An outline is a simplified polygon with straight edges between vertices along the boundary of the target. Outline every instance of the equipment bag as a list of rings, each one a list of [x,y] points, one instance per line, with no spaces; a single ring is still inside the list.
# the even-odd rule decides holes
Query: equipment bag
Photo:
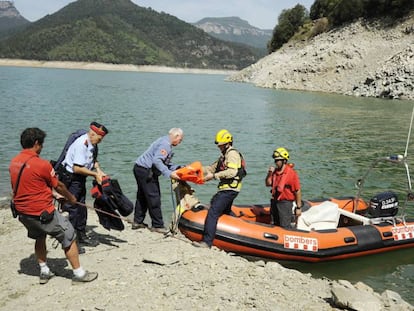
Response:
[[[110,199],[110,201],[115,209],[117,209],[122,216],[126,216],[130,215],[133,211],[134,207],[133,203],[124,195],[118,182],[116,179],[111,179],[109,178],[103,179],[102,184],[103,195],[107,195]]]
[[[116,179],[111,179],[107,176],[105,176],[102,181],[102,185],[97,184],[96,181],[93,181],[93,188],[89,191],[94,199],[95,197],[94,205],[101,225],[108,230],[112,229],[122,231],[124,227],[120,216],[127,216],[132,213],[134,206],[132,202],[123,194],[118,182]]]

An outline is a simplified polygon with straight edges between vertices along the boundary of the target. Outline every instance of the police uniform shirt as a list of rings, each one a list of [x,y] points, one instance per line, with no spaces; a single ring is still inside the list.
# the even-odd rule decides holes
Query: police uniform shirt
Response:
[[[73,173],[73,166],[76,165],[87,168],[87,169],[92,170],[94,165],[94,159],[93,157],[94,147],[90,141],[88,134],[84,134],[75,140],[69,148],[66,155],[65,160],[62,162],[68,172]]]

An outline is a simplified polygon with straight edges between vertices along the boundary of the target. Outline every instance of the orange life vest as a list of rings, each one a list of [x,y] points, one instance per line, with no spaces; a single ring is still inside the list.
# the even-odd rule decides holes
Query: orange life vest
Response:
[[[198,184],[204,184],[204,176],[201,162],[197,161],[194,162],[188,165],[177,170],[176,172],[180,179],[184,181],[189,181]]]

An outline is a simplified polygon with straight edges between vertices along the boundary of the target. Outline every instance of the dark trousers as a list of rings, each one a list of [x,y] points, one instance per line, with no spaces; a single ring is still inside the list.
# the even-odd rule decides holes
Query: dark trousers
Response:
[[[231,207],[234,200],[237,196],[239,192],[231,190],[223,190],[225,191],[220,191],[215,194],[211,200],[211,205],[206,218],[204,226],[204,230],[203,241],[211,246],[215,237],[217,229],[217,223],[220,216],[224,214],[231,214]]]
[[[137,185],[137,191],[135,207],[134,218],[134,223],[143,223],[147,211],[148,211],[152,221],[152,227],[164,227],[164,225],[161,208],[161,198],[160,187],[159,183],[158,176],[152,173],[151,169],[144,168],[139,166],[135,164],[133,170]]]
[[[87,217],[88,215],[86,206],[78,205],[65,204],[62,209],[69,213],[69,219],[71,223],[75,230],[82,232],[86,232]],[[69,191],[76,197],[77,201],[81,203],[85,203],[86,193],[86,176],[77,176],[73,175],[76,176],[72,180],[69,185],[67,185]]]
[[[291,224],[293,220],[293,214],[292,210],[293,206],[293,201],[281,200],[282,201],[273,200],[272,198],[271,203],[271,213],[273,221],[273,224],[279,226],[283,228],[291,228]]]

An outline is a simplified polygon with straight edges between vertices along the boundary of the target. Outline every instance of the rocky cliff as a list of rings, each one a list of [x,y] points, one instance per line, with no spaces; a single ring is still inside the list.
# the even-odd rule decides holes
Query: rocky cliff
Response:
[[[12,2],[8,1],[0,1],[0,17],[22,17],[14,6]]]
[[[237,17],[227,17],[215,18],[209,17],[201,20],[193,24],[197,27],[203,30],[210,35],[225,41],[236,42],[246,44],[266,51],[268,42],[272,36],[272,30],[268,30],[260,29],[249,24],[248,22]]]
[[[11,1],[0,1],[0,40],[4,36],[8,35],[10,31],[19,29],[31,23],[23,17],[22,17]]]
[[[332,30],[305,41],[285,44],[282,48],[252,65],[229,77],[230,81],[249,82],[261,87],[283,89],[314,91],[360,96],[396,99],[414,99],[414,15],[393,26],[385,26],[380,22],[369,22],[359,21],[342,28]]]

